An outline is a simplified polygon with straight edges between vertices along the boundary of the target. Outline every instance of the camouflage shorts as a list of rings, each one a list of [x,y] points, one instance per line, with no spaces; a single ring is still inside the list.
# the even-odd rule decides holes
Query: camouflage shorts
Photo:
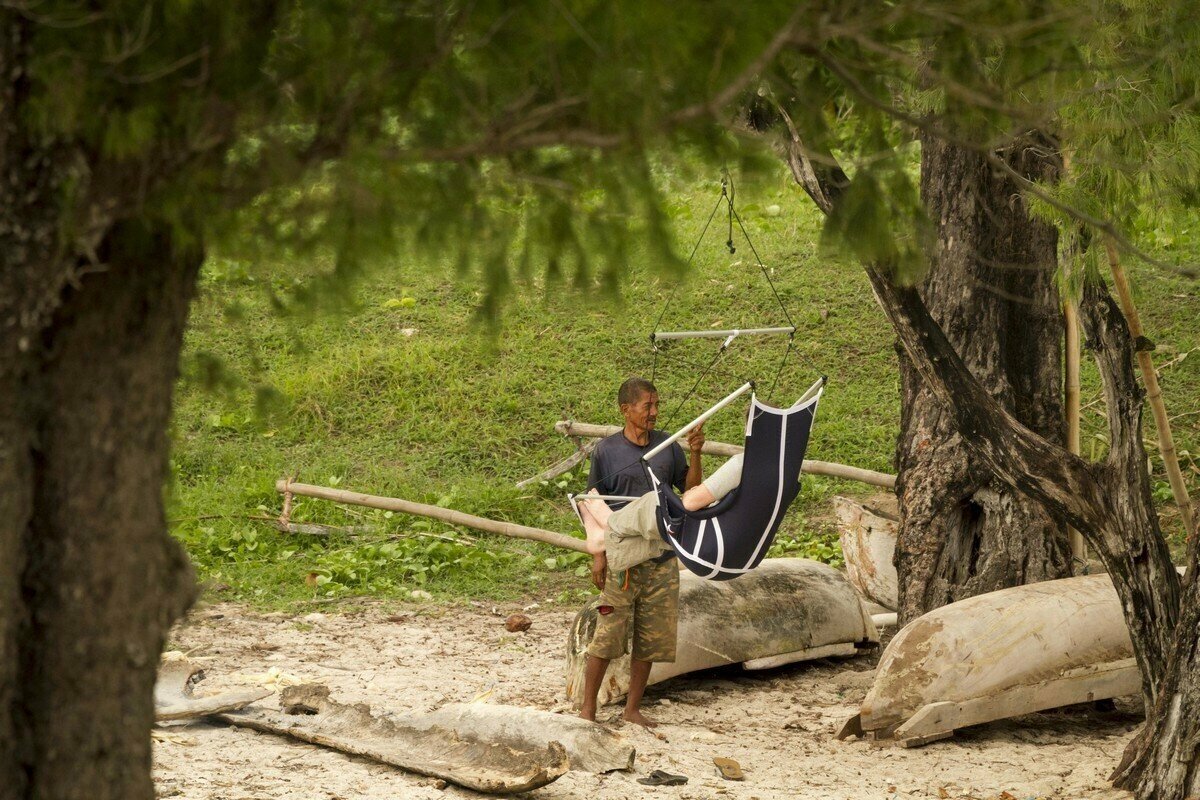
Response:
[[[662,563],[647,560],[628,569],[628,582],[624,572],[609,575],[599,600],[600,612],[595,633],[587,652],[599,658],[614,659],[625,654],[632,638],[632,657],[638,660],[656,662],[674,662],[676,654],[679,582],[678,560],[672,557]]]

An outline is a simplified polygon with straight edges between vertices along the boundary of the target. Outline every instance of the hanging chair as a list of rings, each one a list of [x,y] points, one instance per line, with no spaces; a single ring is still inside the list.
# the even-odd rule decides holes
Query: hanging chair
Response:
[[[649,467],[650,460],[746,392],[754,392],[754,383],[749,381],[639,459],[658,498],[658,531],[688,569],[704,579],[729,580],[750,571],[766,556],[786,509],[798,494],[801,469],[815,412],[826,381],[823,376],[790,408],[776,408],[762,403],[752,394],[746,431],[741,484],[711,507],[689,512],[669,485],[661,483]],[[688,258],[690,264],[722,203],[728,207],[728,252],[734,254],[734,224],[740,229],[787,325],[708,330],[663,331],[659,329],[678,287],[670,293],[650,335],[653,357],[651,372],[652,381],[657,370],[660,352],[680,339],[723,339],[719,348],[675,410],[679,411],[739,337],[785,335],[788,343],[767,395],[771,397],[793,348],[797,328],[734,206],[730,179],[722,180],[721,193]],[[626,503],[638,498],[618,495],[590,494],[586,499]],[[588,484],[591,490],[609,477],[639,463],[637,459]],[[582,523],[578,501],[584,495],[568,494],[568,499]]]
[[[777,408],[763,404],[753,394],[746,430],[742,478],[739,485],[713,506],[689,512],[670,486],[662,483],[648,470],[658,496],[658,530],[687,569],[705,579],[728,580],[744,574],[758,565],[769,549],[785,512],[798,493],[802,465],[816,411],[826,380],[823,376],[791,408]],[[743,388],[670,438],[675,441],[747,388]]]

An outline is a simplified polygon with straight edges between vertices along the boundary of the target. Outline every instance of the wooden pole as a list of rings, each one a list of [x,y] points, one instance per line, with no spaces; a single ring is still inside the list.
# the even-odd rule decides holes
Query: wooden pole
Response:
[[[587,553],[585,541],[556,532],[489,519],[441,507],[412,502],[397,498],[370,495],[325,487],[290,482],[284,478],[276,482],[277,492],[328,500],[341,503],[370,507],[441,520],[445,522],[491,533],[537,541],[580,552]]]
[[[801,468],[804,473],[854,480],[868,484],[894,490],[896,482],[896,476],[884,473],[831,462],[811,460],[805,460]],[[597,439],[606,437],[622,430],[621,426],[595,425],[567,420],[556,423],[555,430],[564,435]],[[743,452],[744,447],[713,441],[706,441],[702,450],[705,454],[724,456],[732,456]]]
[[[583,444],[581,437],[573,437],[576,444],[576,451],[566,458],[558,462],[537,475],[515,483],[517,488],[523,488],[538,483],[551,480],[571,470],[588,458],[596,443],[595,439]]]
[[[1137,358],[1147,392],[1146,398],[1152,410],[1158,432],[1159,446],[1173,496],[1180,512],[1186,534],[1190,538],[1196,534],[1191,503],[1179,464],[1167,413],[1150,351],[1142,347],[1143,332],[1127,279],[1119,260],[1118,252],[1111,239],[1106,238],[1105,244],[1110,266],[1121,304],[1134,340]]]
[[[1078,455],[1081,449],[1080,422],[1080,331],[1076,304],[1074,299],[1068,299],[1064,305],[1065,341],[1065,395],[1067,430],[1067,448],[1069,452]],[[1087,564],[1086,546],[1082,534],[1073,528],[1067,528],[1072,559],[1077,564]]]

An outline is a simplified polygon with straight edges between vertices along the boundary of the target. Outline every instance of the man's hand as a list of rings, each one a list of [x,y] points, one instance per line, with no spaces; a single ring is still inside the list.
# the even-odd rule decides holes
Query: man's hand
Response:
[[[700,455],[705,441],[703,430],[703,423],[689,432],[687,436],[688,445],[690,450],[693,455]]]
[[[607,576],[607,558],[604,552],[593,554],[591,571],[592,581],[598,590],[603,590]]]

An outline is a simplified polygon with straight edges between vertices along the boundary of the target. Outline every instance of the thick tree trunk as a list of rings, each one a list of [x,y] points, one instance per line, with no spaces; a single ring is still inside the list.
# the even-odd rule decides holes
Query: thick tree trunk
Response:
[[[870,266],[867,271],[876,295],[918,370],[943,404],[963,438],[986,466],[1007,484],[1037,499],[1062,524],[1077,527],[1104,563],[1119,594],[1143,680],[1143,695],[1150,707],[1158,700],[1179,611],[1179,582],[1154,512],[1140,429],[1140,393],[1132,372],[1132,344],[1119,309],[1100,285],[1088,286],[1081,309],[1090,347],[1097,357],[1109,413],[1110,453],[1103,464],[1089,464],[1021,424],[973,378],[929,314],[916,290],[897,286],[887,274]]]
[[[149,730],[153,722],[152,690],[159,656],[169,625],[184,611],[193,594],[190,567],[182,549],[166,534],[162,493],[167,473],[167,427],[186,314],[200,260],[199,254],[175,252],[167,235],[123,226],[109,235],[99,254],[103,265],[65,292],[28,349],[25,372],[14,379],[14,352],[6,350],[0,397],[22,397],[20,414],[5,415],[0,506],[3,510],[0,625],[5,634],[3,654],[4,690],[0,724],[5,730],[0,779],[7,796],[47,798],[152,798]]]
[[[1115,785],[1134,791],[1140,800],[1184,800],[1200,796],[1200,582],[1195,579],[1195,562],[1185,584],[1173,651],[1166,667],[1158,700],[1150,711],[1145,726],[1127,750],[1125,758],[1114,774]]]
[[[1085,331],[1100,368],[1109,420],[1110,451],[1104,464],[1089,464],[1035,434],[1008,414],[971,378],[913,290],[897,287],[885,273],[867,268],[875,291],[917,368],[937,394],[967,442],[999,477],[1038,499],[1064,525],[1075,525],[1104,563],[1116,587],[1141,672],[1148,723],[1131,745],[1114,778],[1118,786],[1134,789],[1141,800],[1184,800],[1200,789],[1197,776],[1200,765],[1200,667],[1200,592],[1196,591],[1194,547],[1187,584],[1181,596],[1180,582],[1156,519],[1141,434],[1141,392],[1133,376],[1133,343],[1119,308],[1098,283],[1086,286],[1081,310]]]
[[[27,129],[31,31],[38,25],[23,9],[0,8],[0,323],[0,785],[3,798],[152,799],[149,730],[153,722],[153,684],[164,636],[193,596],[186,554],[166,533],[162,493],[167,472],[167,426],[186,314],[201,255],[176,251],[165,232],[111,226],[109,215],[118,201],[106,195],[91,208],[63,208],[64,199],[80,197],[90,175],[83,151]],[[80,262],[71,253],[93,250],[97,261]]]
[[[1141,673],[1148,722],[1131,745],[1113,778],[1118,786],[1135,790],[1140,800],[1185,800],[1200,791],[1200,540],[1188,542],[1188,575],[1182,586],[1159,528],[1153,504],[1141,432],[1142,393],[1133,374],[1134,344],[1122,313],[1100,282],[1086,284],[1080,311],[1089,346],[1096,358],[1103,386],[1110,435],[1110,450],[1103,463],[1088,463],[1025,426],[975,379],[929,312],[918,290],[898,286],[888,265],[866,265],[868,278],[908,357],[969,447],[1004,483],[1036,499],[1063,525],[1077,528],[1107,567],[1118,593]],[[794,131],[787,157],[796,177],[818,206],[828,213],[840,197],[848,179],[827,151],[820,153],[822,164],[810,159]]]
[[[1060,349],[1062,322],[1055,283],[1057,234],[1053,226],[1032,218],[1016,187],[989,165],[983,155],[927,135],[922,140],[922,197],[937,231],[930,270],[919,291],[929,310],[970,371],[986,390],[1022,423],[1054,443],[1064,442]],[[1035,501],[998,480],[961,437],[952,420],[901,348],[902,416],[897,458],[901,521],[896,556],[900,582],[901,623],[947,603],[1000,588],[1070,575],[1069,545],[1063,530]],[[1005,155],[1016,170],[1036,180],[1055,177],[1059,163],[1033,140],[1022,140]]]

